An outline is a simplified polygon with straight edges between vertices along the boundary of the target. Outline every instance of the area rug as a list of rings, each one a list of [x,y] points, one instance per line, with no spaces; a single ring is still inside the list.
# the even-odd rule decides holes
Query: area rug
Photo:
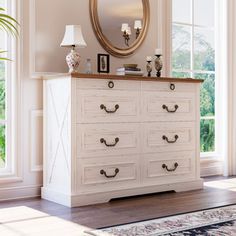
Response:
[[[228,236],[226,235],[236,236],[236,205],[231,205],[223,207],[206,210],[190,213],[173,216],[135,223],[117,226],[96,230],[87,231],[86,233],[89,235],[98,236],[157,236],[161,235],[166,236],[198,236],[202,235],[213,236]]]

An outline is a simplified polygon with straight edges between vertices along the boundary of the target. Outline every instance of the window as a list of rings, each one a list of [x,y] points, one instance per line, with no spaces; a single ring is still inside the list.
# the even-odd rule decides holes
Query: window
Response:
[[[6,57],[12,59],[12,61],[4,61],[0,60],[0,175],[10,174],[13,170],[12,145],[12,127],[13,113],[12,96],[13,82],[15,78],[15,60],[16,60],[15,56],[16,52],[15,47],[16,49],[15,39],[12,39],[11,35],[8,35],[5,31],[0,30],[0,51],[8,51],[0,56]],[[0,0],[0,7],[5,9],[7,14],[12,15],[12,11],[15,1],[11,0]]]
[[[215,48],[216,23],[215,18],[215,8],[216,0],[172,0],[172,75],[175,77],[190,77],[204,79],[201,89],[201,108],[200,141],[202,156],[209,156],[216,152],[216,131],[215,133],[216,126],[215,109],[216,103],[215,99],[216,85],[215,60],[216,51]]]
[[[5,134],[6,122],[5,117],[6,119],[5,110],[5,84],[7,73],[7,63],[4,61],[0,61],[0,169],[2,169],[6,167],[6,154],[5,139],[6,141]],[[5,51],[6,49],[7,51],[7,35],[4,31],[0,31],[0,49]],[[0,0],[0,7],[6,9],[7,9],[7,4],[6,0]]]

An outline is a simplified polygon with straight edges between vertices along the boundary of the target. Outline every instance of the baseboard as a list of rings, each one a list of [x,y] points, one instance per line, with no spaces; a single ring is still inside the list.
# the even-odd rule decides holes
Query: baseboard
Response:
[[[70,207],[101,203],[104,202],[108,202],[112,198],[122,197],[136,195],[140,195],[148,193],[160,192],[164,191],[175,190],[176,192],[187,191],[197,189],[201,189],[203,186],[203,179],[198,179],[200,180],[191,181],[183,183],[179,183],[164,185],[143,187],[139,188],[130,189],[115,191],[101,193],[97,193],[72,195],[72,196],[57,192],[51,189],[45,188],[41,188],[41,186],[30,186],[20,187],[4,188],[0,188],[0,201],[4,201],[11,200],[28,198],[41,196],[45,199],[51,201]]]
[[[41,186],[24,186],[20,187],[14,187],[4,188],[0,188],[0,201],[4,201],[11,200],[28,198],[41,196]]]
[[[201,162],[201,166],[200,170],[201,174],[201,177],[213,176],[218,175],[222,175],[223,173],[223,168],[222,161],[214,160],[204,160],[202,161]]]

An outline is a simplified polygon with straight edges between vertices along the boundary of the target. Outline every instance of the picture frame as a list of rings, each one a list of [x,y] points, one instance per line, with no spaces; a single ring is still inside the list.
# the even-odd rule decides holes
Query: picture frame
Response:
[[[108,54],[97,54],[97,69],[98,73],[110,73],[110,55]]]

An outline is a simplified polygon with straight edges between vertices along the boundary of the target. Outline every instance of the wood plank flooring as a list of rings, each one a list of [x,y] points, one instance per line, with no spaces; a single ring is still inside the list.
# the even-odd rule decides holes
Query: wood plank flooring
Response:
[[[108,203],[104,204],[74,208],[71,209],[54,203],[36,198],[3,202],[0,203],[0,209],[9,208],[20,206],[25,206],[39,211],[54,216],[85,226],[92,228],[97,228],[121,224],[133,222],[177,214],[215,207],[232,204],[236,204],[236,178],[231,179],[226,179],[222,178],[218,179],[214,178],[207,178],[207,186],[202,190],[178,193],[171,192],[167,193],[162,193],[150,195],[114,200]]]

